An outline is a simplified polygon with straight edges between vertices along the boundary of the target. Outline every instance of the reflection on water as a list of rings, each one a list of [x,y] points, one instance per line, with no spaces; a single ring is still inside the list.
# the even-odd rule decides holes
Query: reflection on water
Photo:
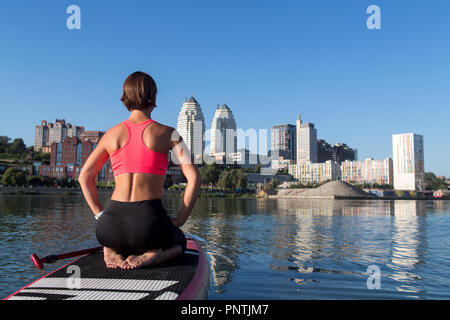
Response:
[[[199,199],[193,213],[183,229],[187,233],[195,235],[206,241],[199,241],[206,251],[211,269],[210,299],[359,299],[450,298],[449,284],[450,272],[446,267],[450,263],[448,226],[450,221],[450,203],[443,201],[314,200],[205,198]],[[96,246],[95,231],[96,221],[81,196],[0,196],[0,295],[4,296],[41,275],[29,262],[29,256],[33,251],[43,255]],[[381,290],[369,290],[366,285],[368,276],[367,267],[377,265],[381,271]],[[170,215],[175,215],[183,202],[181,198],[164,199],[164,205]],[[104,197],[103,204],[109,200]]]

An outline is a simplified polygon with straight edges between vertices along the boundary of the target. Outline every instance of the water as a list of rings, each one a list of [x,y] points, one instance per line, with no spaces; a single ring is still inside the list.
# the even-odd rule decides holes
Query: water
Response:
[[[200,243],[206,250],[211,271],[211,284],[208,299],[450,299],[450,293],[450,201],[415,201],[321,200],[207,198],[198,200],[195,210],[182,230],[206,241]],[[96,246],[95,231],[96,222],[82,196],[42,195],[0,195],[0,297],[4,297],[53,269],[65,263],[61,262],[46,267],[46,271],[39,271],[30,263],[29,255],[34,252],[41,256]],[[374,266],[380,270],[380,289],[368,289],[368,266]],[[181,204],[182,198],[163,199],[169,215],[175,215]],[[105,203],[109,200],[104,197],[101,202]]]

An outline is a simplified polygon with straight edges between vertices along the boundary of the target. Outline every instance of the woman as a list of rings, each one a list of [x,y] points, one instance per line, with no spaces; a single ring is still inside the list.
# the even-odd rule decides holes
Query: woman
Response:
[[[198,169],[192,162],[189,152],[181,138],[174,128],[163,125],[151,119],[151,114],[156,105],[156,84],[150,76],[141,72],[135,72],[128,77],[123,86],[122,102],[131,113],[128,119],[107,131],[84,165],[78,180],[88,205],[99,220],[96,231],[97,240],[104,246],[104,260],[108,268],[133,269],[163,262],[182,254],[186,247],[186,239],[179,227],[186,222],[197,199],[201,181]],[[179,163],[188,182],[185,191],[183,205],[176,218],[169,218],[162,204],[164,176],[167,168],[169,149],[175,163]],[[104,212],[98,197],[95,178],[108,158],[111,158],[111,164],[115,178],[115,188],[109,203]]]

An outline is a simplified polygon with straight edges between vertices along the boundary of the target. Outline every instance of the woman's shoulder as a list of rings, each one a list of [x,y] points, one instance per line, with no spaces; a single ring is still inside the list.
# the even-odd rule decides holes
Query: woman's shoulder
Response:
[[[105,132],[104,136],[107,138],[113,137],[119,135],[121,135],[124,131],[126,132],[127,130],[122,121],[109,129]]]
[[[176,131],[176,129],[170,126],[163,124],[159,122],[155,121],[155,125],[149,126],[149,128],[153,128],[153,130],[157,131],[159,134],[164,135],[170,136],[172,133],[172,132]]]

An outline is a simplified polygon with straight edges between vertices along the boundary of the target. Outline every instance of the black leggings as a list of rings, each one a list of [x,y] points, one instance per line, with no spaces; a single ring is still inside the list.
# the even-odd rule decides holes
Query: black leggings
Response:
[[[161,199],[154,199],[134,202],[123,202],[111,200],[104,210],[102,215],[99,219],[96,231],[96,237],[100,244],[114,250],[124,256],[141,254],[149,250],[170,248],[178,244],[182,247],[183,253],[186,248],[186,239],[184,234],[179,228],[174,226],[171,220],[163,206]]]

